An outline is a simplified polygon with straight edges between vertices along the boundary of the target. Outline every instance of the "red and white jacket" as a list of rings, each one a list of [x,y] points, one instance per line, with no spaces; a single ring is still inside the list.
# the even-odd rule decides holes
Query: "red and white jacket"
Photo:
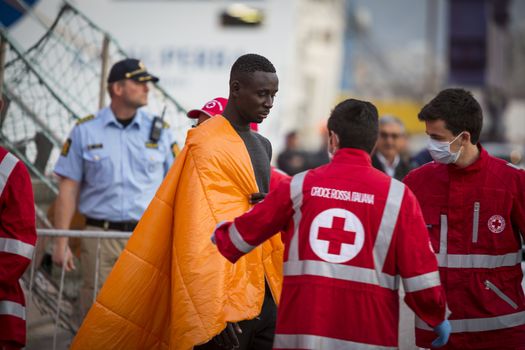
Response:
[[[19,283],[19,280],[31,261],[36,240],[35,211],[32,187],[29,174],[23,163],[0,146],[0,345],[8,344],[14,347],[24,347],[26,339],[25,308],[25,298]]]
[[[432,162],[411,172],[404,180],[414,193],[421,205],[434,250],[438,261],[442,282],[447,294],[447,301],[451,312],[450,319],[452,330],[448,345],[453,349],[525,348],[525,298],[521,284],[523,276],[520,264],[522,258],[520,236],[525,237],[525,172],[502,160],[491,156],[479,145],[480,157],[474,164],[462,169],[454,165],[445,165]],[[432,335],[428,327],[420,322],[416,322],[416,341],[431,339]]]
[[[338,151],[330,164],[298,174],[290,180],[285,180],[260,203],[247,213],[231,222],[219,224],[212,238],[224,256],[233,262],[280,230],[285,244],[283,292],[279,304],[274,349],[396,349],[398,342],[398,288],[400,277],[406,289],[406,303],[432,328],[444,320],[446,307],[445,296],[440,283],[436,260],[430,248],[429,239],[418,203],[412,193],[402,184],[372,167],[369,155],[361,150],[345,148]]]

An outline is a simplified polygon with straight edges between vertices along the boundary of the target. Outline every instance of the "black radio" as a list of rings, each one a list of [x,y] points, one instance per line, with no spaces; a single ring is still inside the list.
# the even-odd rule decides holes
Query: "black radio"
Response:
[[[149,138],[151,142],[155,144],[159,142],[161,136],[162,130],[164,127],[164,121],[163,121],[166,110],[166,106],[164,106],[163,110],[160,117],[156,115],[153,119],[152,124],[150,131],[150,135]]]

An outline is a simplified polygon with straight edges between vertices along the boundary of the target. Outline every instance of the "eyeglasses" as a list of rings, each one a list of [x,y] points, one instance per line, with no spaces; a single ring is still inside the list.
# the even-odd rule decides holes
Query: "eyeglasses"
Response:
[[[380,132],[379,135],[382,139],[386,139],[391,138],[395,141],[396,140],[402,136],[401,134],[395,133]]]

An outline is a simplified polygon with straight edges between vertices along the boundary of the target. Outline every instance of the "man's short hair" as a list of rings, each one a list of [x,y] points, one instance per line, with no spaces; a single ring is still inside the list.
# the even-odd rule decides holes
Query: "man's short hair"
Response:
[[[379,120],[379,126],[394,124],[398,125],[401,129],[401,133],[404,134],[405,132],[405,126],[403,122],[398,118],[396,116],[388,115],[383,115]]]
[[[468,131],[471,135],[471,143],[475,144],[478,142],[482,127],[483,121],[483,116],[481,107],[469,91],[459,88],[450,88],[442,91],[433,99],[427,104],[423,108],[418,115],[418,119],[422,121],[426,121],[443,120],[447,129],[451,131],[455,137],[464,131]]]
[[[370,154],[376,143],[378,135],[378,112],[376,107],[370,102],[353,99],[347,99],[336,106],[333,110],[328,120],[327,126],[328,130],[337,134],[339,138],[339,148],[354,148],[364,150]]]
[[[276,73],[275,67],[273,65],[268,59],[260,55],[256,54],[246,54],[239,57],[234,63],[231,68],[230,75],[230,81],[235,80],[239,80],[241,76],[247,73],[253,73],[258,71],[270,73]]]

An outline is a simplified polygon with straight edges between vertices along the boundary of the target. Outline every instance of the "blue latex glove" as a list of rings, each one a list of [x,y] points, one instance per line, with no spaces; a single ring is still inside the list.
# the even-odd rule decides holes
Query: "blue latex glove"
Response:
[[[439,336],[431,343],[432,347],[437,348],[444,346],[448,341],[451,331],[451,326],[448,320],[444,320],[443,322],[438,325],[434,328],[434,332]]]

